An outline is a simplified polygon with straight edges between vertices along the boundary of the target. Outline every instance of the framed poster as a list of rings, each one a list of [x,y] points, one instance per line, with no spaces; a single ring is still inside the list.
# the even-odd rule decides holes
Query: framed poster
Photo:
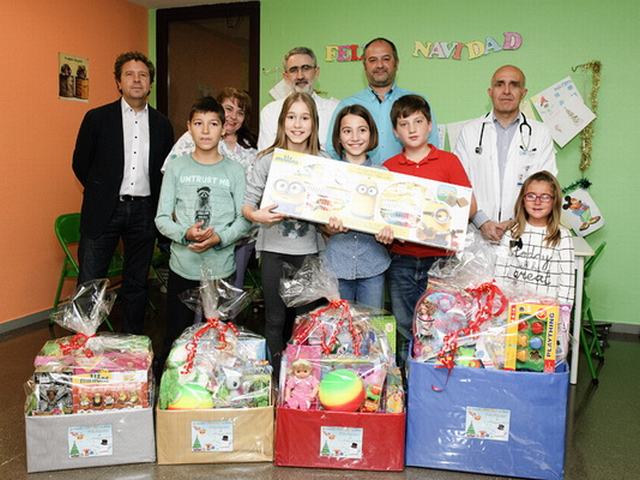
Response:
[[[60,52],[58,54],[58,97],[61,99],[87,102],[89,97],[89,62],[87,58]]]
[[[471,198],[471,189],[459,186],[392,172],[380,168],[366,167],[286,150],[275,149],[262,201],[261,207],[272,204],[278,205],[274,211],[296,218],[321,223],[328,223],[330,217],[339,217],[347,228],[375,234],[388,225],[393,229],[395,238],[451,250],[463,249],[468,220]]]

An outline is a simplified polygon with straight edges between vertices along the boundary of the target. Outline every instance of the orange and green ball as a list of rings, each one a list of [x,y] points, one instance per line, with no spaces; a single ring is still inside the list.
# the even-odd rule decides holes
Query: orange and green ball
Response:
[[[362,405],[365,398],[365,389],[362,381],[358,375],[353,371],[348,369],[339,369],[326,373],[319,384],[319,401],[325,410],[344,411],[350,412],[357,411]]]

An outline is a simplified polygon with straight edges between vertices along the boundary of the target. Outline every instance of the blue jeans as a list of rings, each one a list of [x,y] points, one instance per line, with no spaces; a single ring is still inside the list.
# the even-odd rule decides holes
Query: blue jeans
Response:
[[[78,279],[78,284],[106,276],[110,262],[120,239],[123,243],[123,263],[122,286],[119,293],[123,311],[123,329],[124,333],[143,334],[144,320],[147,298],[147,279],[156,237],[154,221],[155,210],[150,197],[142,200],[121,202],[118,203],[106,228],[98,237],[92,238],[82,235],[79,244],[78,255],[80,271]]]
[[[396,254],[392,254],[391,264],[388,270],[389,286],[392,310],[397,322],[397,355],[399,364],[403,365],[407,358],[409,343],[412,337],[412,323],[415,307],[420,297],[426,290],[428,279],[428,272],[432,265],[440,257],[431,257],[419,258],[411,256]]]
[[[352,302],[356,302],[359,304],[381,309],[383,306],[384,284],[384,273],[371,277],[350,280],[346,279],[339,279],[339,290],[341,298]]]

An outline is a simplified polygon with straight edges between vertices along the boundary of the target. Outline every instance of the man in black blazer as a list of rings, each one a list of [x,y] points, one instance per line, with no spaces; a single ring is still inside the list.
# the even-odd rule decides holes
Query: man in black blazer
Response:
[[[147,278],[156,236],[154,221],[162,178],[161,167],[173,144],[173,129],[168,119],[146,103],[154,77],[155,70],[151,61],[141,52],[125,52],[116,59],[114,69],[116,85],[122,96],[118,101],[90,110],[85,116],[80,127],[73,156],[73,171],[84,188],[81,215],[81,236],[78,254],[80,270],[78,283],[106,276],[109,264],[118,243],[122,238],[124,250],[123,284],[120,293],[123,304],[125,332],[141,334],[144,326],[144,315],[147,299]]]

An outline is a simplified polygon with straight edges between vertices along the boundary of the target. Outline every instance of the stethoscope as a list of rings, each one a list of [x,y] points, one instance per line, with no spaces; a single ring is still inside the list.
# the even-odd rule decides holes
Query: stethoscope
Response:
[[[533,152],[537,151],[537,148],[530,149],[530,145],[532,134],[532,128],[528,122],[526,117],[524,113],[520,112],[522,117],[522,121],[519,126],[519,132],[521,139],[520,149],[525,153]],[[481,155],[483,151],[482,143],[485,126],[487,122],[483,121],[481,128],[478,145],[475,149],[475,154]],[[524,140],[525,136],[524,132],[525,126],[528,131],[526,145]],[[491,112],[490,112],[485,115],[485,119],[489,116]]]

